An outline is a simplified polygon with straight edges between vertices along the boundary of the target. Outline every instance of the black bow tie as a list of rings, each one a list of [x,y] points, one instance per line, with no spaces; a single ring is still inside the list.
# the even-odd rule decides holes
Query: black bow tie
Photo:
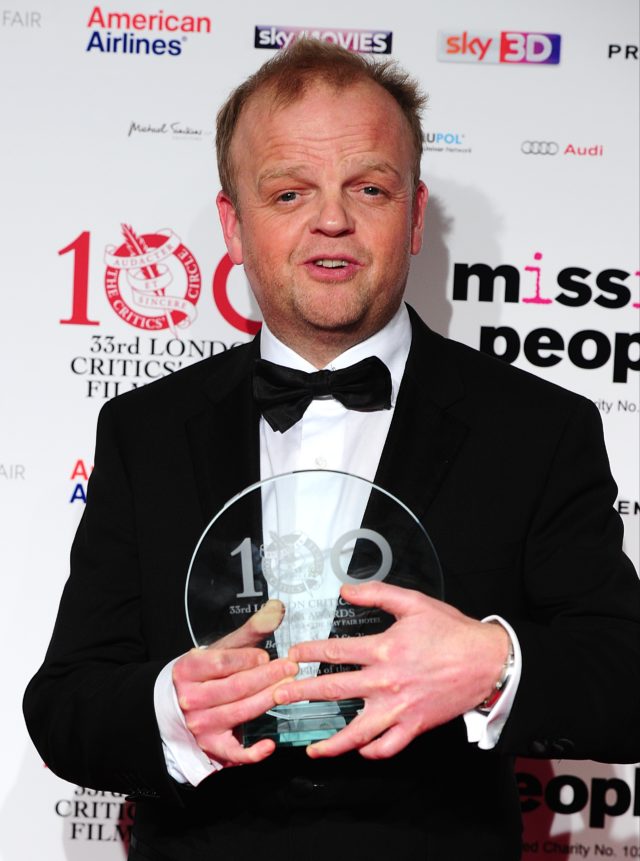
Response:
[[[371,356],[347,368],[334,371],[325,370],[309,373],[281,366],[262,359],[256,359],[253,377],[253,394],[262,414],[273,430],[284,432],[300,420],[313,399],[332,396],[349,409],[366,412],[390,408],[392,386],[389,370],[379,358]]]

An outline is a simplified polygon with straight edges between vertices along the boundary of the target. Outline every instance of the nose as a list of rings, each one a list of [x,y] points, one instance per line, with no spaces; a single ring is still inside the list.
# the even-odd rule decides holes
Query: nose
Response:
[[[347,204],[340,193],[334,194],[324,194],[318,201],[318,206],[310,225],[312,232],[325,234],[333,237],[352,233],[354,229],[354,221]]]

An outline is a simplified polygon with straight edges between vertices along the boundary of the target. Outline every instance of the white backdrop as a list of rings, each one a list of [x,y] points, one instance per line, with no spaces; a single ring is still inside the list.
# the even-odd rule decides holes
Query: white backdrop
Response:
[[[43,657],[67,570],[68,549],[82,510],[93,449],[96,414],[106,398],[247,339],[260,320],[241,270],[229,270],[213,204],[218,185],[212,137],[215,111],[230,89],[303,28],[360,50],[390,51],[430,92],[423,176],[431,191],[425,251],[414,261],[408,299],[437,330],[508,359],[594,400],[602,413],[630,555],[638,565],[639,274],[638,269],[638,8],[636,0],[536,0],[385,2],[377,0],[328,1],[318,8],[286,0],[214,5],[203,0],[172,0],[160,7],[151,0],[105,4],[13,0],[0,10],[1,254],[2,290],[0,487],[3,703],[1,719],[0,857],[3,861],[124,859],[128,819],[120,798],[71,786],[47,772],[28,740],[20,712],[21,692]],[[640,768],[521,760],[519,766],[526,832],[524,858],[556,856],[640,858]],[[158,278],[165,298],[150,300],[148,285]]]

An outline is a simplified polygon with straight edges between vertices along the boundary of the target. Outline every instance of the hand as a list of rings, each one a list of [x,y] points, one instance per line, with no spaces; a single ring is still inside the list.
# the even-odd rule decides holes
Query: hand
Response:
[[[193,649],[181,657],[173,666],[173,684],[188,728],[203,751],[225,766],[259,762],[271,754],[275,748],[275,742],[266,738],[245,749],[233,733],[235,727],[262,714],[274,705],[274,689],[283,679],[295,677],[299,667],[289,659],[270,660],[267,651],[254,647],[278,627],[284,615],[284,607],[280,601],[270,600],[240,628],[205,649]]]
[[[352,638],[338,638],[297,644],[289,650],[289,657],[297,662],[319,661],[329,663],[361,665],[361,669],[292,681],[279,686],[275,693],[276,704],[282,704],[304,700],[337,700],[361,697],[365,703],[364,709],[348,726],[333,736],[307,747],[307,752],[312,758],[337,755],[356,749],[367,759],[386,758],[395,755],[417,736],[474,708],[492,692],[508,653],[508,634],[501,626],[485,624],[464,615],[451,606],[414,591],[379,582],[342,586],[341,597],[355,605],[381,608],[394,615],[397,621],[381,634]]]

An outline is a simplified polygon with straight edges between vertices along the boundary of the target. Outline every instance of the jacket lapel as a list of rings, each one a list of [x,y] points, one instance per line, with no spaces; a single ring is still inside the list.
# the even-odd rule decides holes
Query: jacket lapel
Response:
[[[411,349],[395,407],[394,415],[375,478],[375,483],[391,493],[407,505],[420,521],[424,523],[427,511],[465,439],[468,427],[449,411],[450,407],[464,396],[464,388],[456,370],[445,357],[441,338],[429,330],[413,311],[409,308],[413,331]]]
[[[412,344],[397,400],[391,425],[380,460],[374,483],[404,503],[428,531],[428,510],[464,442],[469,428],[452,413],[450,408],[464,397],[464,388],[457,371],[446,357],[443,340],[427,328],[410,308],[412,325]],[[406,518],[398,507],[389,507],[384,497],[378,493],[370,499],[363,520],[363,526],[381,532],[390,541],[393,551],[393,568],[386,582],[415,589],[415,562],[413,554],[421,537],[407,528]],[[370,543],[357,541],[350,565],[350,572],[367,571]],[[367,616],[367,632],[372,633],[385,629],[393,619],[376,610],[360,613]],[[429,566],[429,581],[423,584],[430,594],[441,597],[437,567]],[[399,525],[393,528],[396,517]]]
[[[214,372],[205,382],[206,405],[202,411],[187,420],[186,428],[200,504],[205,522],[209,521],[230,498],[258,480],[260,475],[259,454],[259,416],[251,392],[251,370],[254,358],[258,355],[258,339],[250,344],[235,348],[228,355],[228,361],[218,363]]]

